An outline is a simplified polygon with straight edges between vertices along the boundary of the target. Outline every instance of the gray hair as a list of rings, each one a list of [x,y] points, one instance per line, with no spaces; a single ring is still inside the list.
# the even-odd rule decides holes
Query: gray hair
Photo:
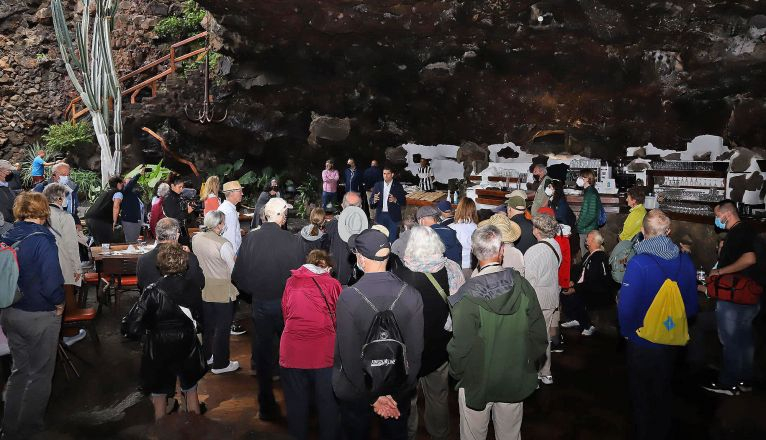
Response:
[[[51,171],[53,175],[58,175],[58,170],[65,167],[69,169],[71,169],[70,165],[64,162],[60,162],[52,166]]]
[[[555,218],[547,214],[538,214],[533,216],[532,221],[534,228],[538,230],[542,236],[542,238],[554,238],[558,230],[558,223]]]
[[[642,226],[644,230],[645,238],[651,238],[661,236],[667,236],[670,231],[671,220],[664,212],[659,209],[652,209],[645,215]]]
[[[180,231],[179,222],[175,219],[170,217],[166,217],[158,221],[155,228],[155,234],[158,241],[177,241]]]
[[[604,239],[602,234],[597,230],[593,230],[588,233],[588,237],[589,236],[593,235],[597,245],[600,247],[598,248],[602,250],[604,249],[603,242],[604,244]]]
[[[414,262],[425,262],[434,260],[436,258],[442,257],[445,251],[445,247],[442,241],[436,232],[431,227],[416,226],[411,229],[404,255],[404,259]]]
[[[160,197],[165,197],[168,193],[170,190],[170,185],[167,183],[163,182],[158,186],[157,191],[157,196]]]
[[[344,209],[350,206],[353,206],[361,208],[362,206],[362,195],[358,193],[353,191],[350,191],[345,193],[342,200],[341,207]],[[352,196],[355,195],[359,198],[359,202],[353,204],[349,202],[348,198]]]
[[[502,235],[500,230],[494,225],[487,225],[478,228],[474,231],[471,237],[472,253],[476,256],[478,260],[483,261],[491,259],[499,255],[502,244]]]
[[[225,221],[225,214],[222,212],[217,210],[213,210],[204,215],[203,225],[204,231],[211,231]]]
[[[49,203],[53,203],[59,199],[65,198],[70,190],[65,185],[58,183],[52,183],[45,186],[43,191],[43,195],[48,199]]]

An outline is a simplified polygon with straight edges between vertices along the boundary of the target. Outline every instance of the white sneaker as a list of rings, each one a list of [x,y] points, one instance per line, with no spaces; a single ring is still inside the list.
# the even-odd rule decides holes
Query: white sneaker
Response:
[[[579,321],[575,320],[571,320],[560,324],[561,327],[566,328],[572,328],[580,325]]]
[[[211,354],[211,356],[207,361],[207,365],[212,365],[213,363],[213,357]]]
[[[552,375],[540,375],[542,376],[538,376],[540,381],[544,384],[547,385],[551,385],[554,383]]]
[[[590,336],[594,334],[596,330],[595,326],[592,325],[588,328],[583,330],[581,334],[584,336]]]
[[[71,346],[77,342],[78,342],[86,337],[87,333],[85,329],[80,329],[78,334],[73,336],[68,336],[62,337],[62,342],[67,346]]]
[[[240,367],[238,361],[230,361],[228,366],[224,368],[218,369],[214,369],[216,368],[211,369],[212,373],[217,374],[222,374],[235,371],[239,369]]]

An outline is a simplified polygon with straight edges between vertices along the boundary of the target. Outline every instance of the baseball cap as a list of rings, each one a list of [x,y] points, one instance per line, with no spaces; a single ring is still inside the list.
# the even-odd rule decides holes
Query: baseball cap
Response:
[[[287,203],[284,199],[280,198],[271,198],[266,204],[263,209],[264,215],[268,218],[272,218],[277,215],[281,214],[285,209],[289,209],[293,207],[293,206]]]
[[[452,210],[452,206],[450,202],[446,200],[441,200],[443,201],[438,202],[437,206],[436,206],[439,211],[444,212],[451,212]]]
[[[527,196],[525,191],[519,190],[515,190],[510,193],[506,202],[506,205],[518,210],[522,210],[526,209],[526,204]]]
[[[368,259],[378,261],[383,261],[387,259],[390,253],[390,244],[387,237],[381,232],[375,229],[367,229],[358,234],[352,235],[348,241],[349,248],[355,253],[357,253]]]
[[[416,219],[419,220],[423,218],[430,217],[435,217],[440,215],[440,210],[433,206],[428,205],[426,206],[422,206],[417,210],[416,215]]]

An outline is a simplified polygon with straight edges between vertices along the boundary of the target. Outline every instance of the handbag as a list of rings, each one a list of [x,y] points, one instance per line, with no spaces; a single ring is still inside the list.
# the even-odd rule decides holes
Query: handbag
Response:
[[[336,316],[334,312],[332,312],[327,299],[323,291],[323,290],[319,284],[316,280],[317,279],[312,278],[312,280],[315,284],[319,290],[322,297],[325,303],[332,322],[334,328],[338,328],[336,326]]]
[[[763,287],[753,279],[738,272],[733,274],[717,275],[709,277],[707,281],[707,295],[711,298],[715,298],[719,300],[732,302],[736,304],[749,305],[753,305],[758,303],[763,292]]]

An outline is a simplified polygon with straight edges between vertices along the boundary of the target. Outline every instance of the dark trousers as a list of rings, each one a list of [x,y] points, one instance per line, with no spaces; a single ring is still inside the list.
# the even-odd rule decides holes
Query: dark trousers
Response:
[[[673,346],[657,345],[648,346],[628,340],[626,349],[630,393],[633,410],[634,440],[664,440],[670,437],[673,403],[672,380],[673,368],[678,348]]]
[[[380,440],[404,440],[408,439],[408,432],[407,425],[410,409],[410,397],[403,397],[397,400],[397,405],[401,415],[398,419],[384,419],[375,414],[369,403],[365,401],[339,401],[342,428],[344,440],[361,440],[369,438],[372,421],[377,418],[380,422]]]
[[[253,300],[252,308],[254,329],[254,334],[252,340],[252,354],[259,385],[259,391],[258,395],[259,407],[262,412],[269,412],[276,411],[277,407],[273,391],[273,376],[278,354],[277,343],[284,327],[280,299],[274,300]]]
[[[111,243],[113,235],[112,225],[111,222],[93,218],[90,218],[86,220],[90,235],[95,239],[95,244],[99,245],[103,243]]]
[[[389,233],[389,242],[395,241],[398,237],[399,232],[398,229],[398,222],[393,221],[389,212],[380,212],[376,217],[375,222],[382,225],[388,229]]]
[[[577,320],[579,323],[580,330],[588,329],[591,325],[591,321],[588,312],[584,296],[582,292],[576,292],[570,295],[561,294],[560,299],[566,313],[567,318]]]
[[[234,303],[230,301],[226,303],[203,302],[204,323],[203,330],[203,347],[204,355],[206,360],[212,356],[214,360],[211,368],[218,369],[225,368],[229,365],[230,349],[229,339],[234,307]]]
[[[308,440],[309,406],[309,398],[313,393],[314,403],[318,412],[319,428],[319,440],[336,440],[338,436],[339,422],[338,409],[332,386],[332,367],[317,369],[296,369],[281,367],[281,378],[287,410],[288,429],[291,437],[298,440]]]

